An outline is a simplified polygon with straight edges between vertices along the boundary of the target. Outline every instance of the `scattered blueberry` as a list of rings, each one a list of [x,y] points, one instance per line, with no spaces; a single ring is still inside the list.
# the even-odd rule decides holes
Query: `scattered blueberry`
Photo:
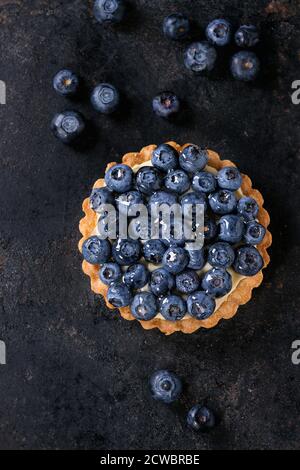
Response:
[[[259,252],[255,247],[251,246],[245,246],[238,249],[237,248],[235,261],[233,267],[236,272],[244,276],[253,276],[259,272],[263,267],[264,263],[262,258]]]
[[[213,212],[217,214],[227,214],[232,212],[236,209],[237,201],[234,192],[230,191],[226,189],[222,189],[214,193],[211,193],[208,198],[210,206]]]
[[[109,259],[111,254],[111,246],[108,240],[99,238],[98,236],[92,236],[84,241],[82,248],[82,254],[85,260],[89,263],[94,265],[106,263]]]
[[[149,272],[145,265],[138,263],[139,264],[134,264],[128,267],[123,279],[125,284],[130,288],[133,289],[140,289],[144,287],[148,282],[149,278]]]
[[[210,246],[208,253],[208,262],[211,266],[225,269],[229,267],[233,264],[235,256],[234,250],[229,243],[223,242],[218,242]]]
[[[204,266],[206,262],[205,256],[205,252],[204,248],[198,249],[192,249],[189,247],[190,243],[189,243],[185,245],[185,248],[188,252],[190,260],[189,261],[188,268],[196,270],[201,270]]]
[[[175,295],[169,295],[161,300],[160,305],[160,312],[163,317],[167,320],[172,321],[178,321],[182,319],[185,315],[187,310],[186,307],[186,303],[182,297]]]
[[[229,44],[231,39],[231,25],[227,20],[223,19],[216,19],[209,23],[206,29],[206,35],[209,42],[217,46],[224,46]]]
[[[113,85],[106,83],[101,83],[95,87],[92,93],[91,98],[91,102],[95,110],[101,113],[106,114],[110,114],[114,112],[117,108],[119,104],[120,100],[119,92]]]
[[[158,207],[164,204],[171,206],[177,203],[177,198],[176,194],[164,191],[157,191],[150,196],[148,203],[150,210],[152,206],[156,206]]]
[[[214,47],[209,44],[209,43],[205,41],[203,42],[194,42],[186,49],[184,57],[184,63],[187,69],[191,70],[195,73],[199,73],[207,71],[211,71],[214,67],[217,57],[217,53]]]
[[[175,148],[174,148],[168,144],[161,144],[153,151],[151,159],[153,166],[159,170],[164,172],[168,172],[169,170],[176,169],[178,165],[178,157],[179,159],[178,153]]]
[[[206,198],[205,194],[201,193],[191,192],[189,192],[180,197],[180,203],[183,209],[185,205],[189,205],[192,206],[192,209],[194,213],[196,210],[196,206],[203,206],[203,210],[205,211],[207,207]]]
[[[178,291],[184,294],[190,294],[198,289],[200,284],[200,280],[198,275],[195,270],[186,270],[176,275],[176,287]]]
[[[166,118],[170,117],[178,112],[180,108],[180,102],[177,96],[172,92],[163,92],[153,98],[152,104],[153,110],[155,114],[161,117]]]
[[[150,288],[153,293],[157,296],[165,295],[165,294],[169,293],[174,286],[175,285],[175,281],[173,275],[164,269],[160,268],[153,271],[150,276]]]
[[[136,174],[136,186],[139,191],[146,195],[150,195],[154,192],[159,190],[162,185],[162,177],[159,171],[155,168],[151,166],[142,166]]]
[[[149,262],[154,264],[158,264],[161,263],[165,252],[166,252],[166,248],[164,244],[161,240],[156,239],[152,239],[145,242],[143,246],[143,253],[145,260]]]
[[[147,292],[138,292],[134,297],[133,301],[131,305],[131,312],[134,317],[139,320],[144,321],[148,321],[155,317],[157,313],[157,303],[156,298],[153,293]]]
[[[75,111],[63,111],[65,112],[57,113],[54,117],[51,124],[51,128],[54,134],[59,140],[65,144],[69,144],[74,141],[82,134],[85,129],[85,122],[83,116],[79,112]]]
[[[96,212],[102,212],[101,206],[105,204],[109,204],[114,205],[115,199],[112,192],[107,188],[106,187],[103,187],[99,188],[94,188],[90,196],[90,207]]]
[[[192,187],[195,192],[204,193],[210,193],[214,191],[215,191],[217,184],[215,176],[211,173],[204,171],[200,172],[197,172],[193,178],[192,183]]]
[[[219,234],[218,236],[219,240],[234,244],[240,242],[242,239],[244,231],[244,224],[242,218],[237,215],[225,215],[220,218],[218,222],[219,230]]]
[[[239,189],[242,183],[242,177],[239,171],[236,167],[231,166],[229,167],[225,167],[221,169],[218,173],[217,178],[218,184],[220,188],[227,189],[233,191]]]
[[[180,379],[173,373],[166,370],[160,370],[155,372],[150,379],[150,387],[151,393],[153,398],[157,400],[162,401],[165,403],[171,403],[177,400],[181,394],[182,390],[182,384]]]
[[[124,214],[128,213],[128,216],[134,216],[136,215],[136,211],[134,206],[142,204],[144,204],[143,196],[142,195],[139,191],[132,190],[121,194],[116,197],[116,205],[120,213]]]
[[[187,266],[189,262],[189,257],[188,253],[185,249],[181,247],[173,246],[168,249],[165,253],[163,259],[163,266],[165,269],[173,274],[177,274],[183,271]]]
[[[257,28],[253,25],[242,25],[237,31],[235,34],[235,41],[238,46],[246,48],[249,47],[254,47],[259,41],[259,34]]]
[[[231,291],[232,287],[232,280],[231,276],[225,269],[217,268],[213,268],[205,273],[202,282],[202,287],[204,291],[211,295],[215,297],[221,297],[227,294]]]
[[[211,410],[205,406],[199,405],[195,405],[189,412],[187,416],[187,423],[189,427],[195,431],[205,432],[209,430],[215,426],[216,419],[214,414],[212,410]]]
[[[251,221],[246,224],[245,234],[244,235],[244,239],[247,244],[254,245],[258,244],[262,242],[266,233],[266,230],[264,226],[255,221]]]
[[[94,4],[94,15],[97,21],[102,24],[107,23],[118,23],[122,21],[124,17],[126,8],[125,9],[125,4],[124,0],[96,0]]]
[[[248,51],[242,51],[237,53],[232,57],[231,62],[231,73],[235,79],[248,82],[254,80],[257,76],[259,72],[260,68],[260,62],[258,58],[255,53]]]
[[[259,211],[259,207],[257,203],[254,198],[248,197],[242,197],[238,202],[237,209],[238,213],[247,221],[254,220],[257,216]]]
[[[138,240],[128,239],[119,239],[113,244],[112,252],[114,260],[120,265],[124,266],[130,265],[137,262],[140,258],[141,254],[141,244]]]
[[[119,193],[123,193],[131,190],[133,183],[133,172],[131,168],[127,165],[123,164],[116,164],[107,171],[105,175],[105,181],[108,188],[112,191]]]
[[[56,74],[53,80],[53,86],[56,92],[62,96],[72,96],[76,94],[78,90],[79,86],[79,80],[76,74],[70,70],[66,69],[63,69]]]
[[[125,307],[129,306],[132,300],[132,295],[130,289],[122,282],[118,282],[118,281],[111,284],[108,290],[107,295],[108,302],[117,308]]]
[[[199,147],[195,145],[187,145],[181,152],[179,156],[179,164],[182,169],[188,172],[193,173],[201,170],[207,165],[208,159],[208,154],[206,150]]]
[[[121,280],[122,276],[122,272],[120,266],[116,263],[105,263],[101,268],[99,273],[99,277],[102,282],[106,285],[109,285],[114,282],[119,281]]]
[[[190,31],[190,22],[188,18],[184,15],[179,13],[175,13],[166,17],[163,22],[163,31],[165,36],[171,39],[176,40],[180,40],[185,38],[189,35]]]
[[[204,320],[211,316],[214,313],[216,305],[215,300],[209,295],[202,291],[198,291],[190,295],[187,300],[187,305],[188,313],[192,316],[198,320]]]
[[[182,170],[178,169],[179,170],[173,170],[169,172],[166,176],[164,180],[165,187],[170,191],[177,192],[175,193],[182,194],[188,190],[190,186],[190,183],[189,178],[186,172]]]

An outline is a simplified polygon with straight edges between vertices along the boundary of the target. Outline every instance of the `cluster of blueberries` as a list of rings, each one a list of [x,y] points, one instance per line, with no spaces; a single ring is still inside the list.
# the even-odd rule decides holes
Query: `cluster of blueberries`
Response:
[[[110,240],[98,235],[91,236],[83,244],[82,253],[85,260],[94,265],[100,265],[99,275],[102,282],[109,286],[107,297],[109,302],[117,308],[130,306],[132,314],[138,320],[150,320],[156,316],[158,311],[167,320],[174,321],[182,319],[187,313],[193,317],[202,320],[208,318],[214,311],[216,306],[215,299],[229,293],[232,288],[232,277],[228,270],[229,266],[237,273],[244,276],[253,276],[263,268],[263,260],[255,245],[261,243],[265,235],[266,229],[256,221],[259,209],[257,202],[251,197],[238,198],[236,192],[241,186],[242,176],[236,167],[224,167],[215,175],[205,170],[208,160],[208,152],[193,144],[188,145],[179,153],[169,144],[161,144],[153,151],[151,160],[153,166],[141,166],[135,174],[130,166],[123,164],[116,164],[107,171],[105,177],[106,186],[94,189],[90,197],[91,208],[99,214],[99,223],[106,223],[107,213],[101,213],[101,205],[106,204],[113,204],[119,213],[126,210],[130,217],[130,208],[138,204],[144,204],[151,210],[152,205],[172,204],[190,205],[195,211],[198,204],[204,206],[204,247],[200,249],[191,249],[191,242],[183,237],[179,240],[175,235],[175,222],[172,228],[169,238],[146,239],[143,230],[148,221],[143,224],[139,217],[133,219],[136,223],[133,237],[125,239],[116,235],[114,241],[110,235]],[[198,274],[208,262],[211,267],[204,273]],[[160,266],[150,272],[149,263]],[[200,227],[196,226],[192,228],[196,234]]]
[[[179,399],[182,393],[182,383],[179,377],[175,374],[167,370],[159,370],[152,375],[150,379],[150,387],[151,393],[154,399],[161,401],[167,404],[171,404]],[[209,408],[203,404],[197,404],[190,409],[187,415],[187,423],[190,428],[195,431],[205,432],[208,431],[216,425],[216,417],[214,412]]]

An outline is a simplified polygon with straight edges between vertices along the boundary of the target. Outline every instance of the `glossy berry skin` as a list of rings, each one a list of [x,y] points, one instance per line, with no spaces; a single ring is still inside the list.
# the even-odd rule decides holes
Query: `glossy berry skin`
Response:
[[[116,164],[107,171],[105,175],[105,179],[106,185],[110,190],[119,193],[129,192],[132,188],[134,175],[132,169],[128,165],[122,164]]]
[[[247,82],[255,80],[259,72],[260,68],[260,62],[258,58],[254,52],[248,51],[242,51],[237,53],[232,57],[231,62],[231,72],[234,78],[238,80]]]
[[[113,244],[112,250],[112,254],[114,259],[119,265],[124,266],[130,265],[136,263],[140,259],[141,255],[141,244],[138,240],[128,239],[119,239]]]
[[[220,241],[222,241],[234,244],[241,241],[244,233],[244,223],[241,217],[237,215],[224,215],[218,220],[219,233],[218,237]]]
[[[200,193],[210,193],[215,191],[217,186],[217,182],[215,176],[211,173],[203,171],[199,171],[201,172],[197,172],[193,178],[192,183],[192,187],[195,192]]]
[[[164,19],[163,24],[163,31],[165,36],[173,40],[180,40],[185,38],[189,35],[191,27],[189,19],[184,15],[179,13],[175,13],[168,16]]]
[[[195,73],[200,73],[208,71],[211,71],[214,67],[217,57],[217,53],[214,47],[209,44],[209,43],[205,41],[203,42],[194,42],[186,49],[184,57],[184,61],[185,67]]]
[[[253,47],[257,45],[259,41],[259,34],[257,28],[253,25],[242,25],[237,31],[235,34],[235,41],[238,46],[244,48]]]
[[[153,192],[157,191],[161,188],[162,184],[162,177],[159,171],[155,168],[151,166],[145,166],[140,168],[136,174],[136,188],[142,193],[150,196]]]
[[[101,24],[118,23],[122,21],[124,17],[126,8],[125,9],[125,4],[124,0],[96,0],[94,4],[94,15],[97,21]]]
[[[218,242],[210,246],[208,253],[208,262],[212,267],[222,268],[226,269],[232,265],[234,261],[235,255],[234,251],[230,244],[223,242]]]
[[[214,313],[216,305],[215,300],[211,296],[206,293],[202,291],[197,291],[190,295],[187,300],[187,308],[190,315],[198,320],[204,320],[210,317]]]
[[[194,173],[203,169],[207,165],[208,159],[208,154],[206,150],[199,147],[195,145],[187,145],[181,152],[179,156],[179,164],[182,169],[190,173]]]
[[[146,240],[150,238],[151,234],[151,220],[147,217],[142,217],[144,216],[131,220],[128,226],[128,234],[131,238],[136,239]]]
[[[103,114],[110,114],[114,112],[118,107],[120,100],[119,92],[113,85],[106,83],[102,83],[97,86],[94,89],[91,96],[91,103],[95,110]]]
[[[149,292],[138,292],[134,297],[133,301],[131,305],[131,312],[134,317],[138,320],[143,321],[148,321],[155,317],[157,313],[157,300],[153,293]]]
[[[172,274],[170,273],[166,270],[162,268],[160,268],[153,271],[150,276],[150,288],[153,293],[157,296],[165,295],[165,294],[169,293],[174,286],[175,284],[175,280]]]
[[[236,209],[237,205],[237,200],[235,196],[234,192],[226,189],[222,189],[214,193],[211,193],[208,198],[210,207],[215,214],[227,214],[232,212]]]
[[[265,237],[266,231],[265,227],[255,221],[251,221],[246,224],[245,234],[244,235],[244,240],[247,244],[254,245],[261,243]]]
[[[115,200],[116,201],[116,205],[120,213],[124,214],[128,213],[128,216],[134,216],[136,215],[136,211],[134,207],[135,206],[140,204],[144,204],[143,196],[140,192],[135,190],[131,190],[131,191],[126,192],[119,195],[118,196]]]
[[[216,236],[218,231],[216,221],[211,218],[207,216],[205,216],[204,221],[204,235],[205,241],[209,241],[213,240]]]
[[[159,170],[167,173],[170,170],[178,168],[178,161],[179,155],[175,148],[167,144],[160,144],[157,148],[153,150],[151,159],[153,166]]]
[[[152,206],[156,206],[158,211],[158,207],[164,204],[171,206],[177,203],[177,198],[176,194],[165,191],[158,191],[154,193],[150,197],[148,201],[148,206],[150,210]]]
[[[126,272],[124,275],[123,280],[124,282],[129,288],[134,289],[140,289],[144,287],[148,282],[149,278],[149,272],[145,265],[138,263],[139,264],[134,264],[128,267]]]
[[[190,269],[197,270],[201,270],[204,266],[206,262],[205,253],[205,252],[204,248],[200,249],[194,249],[194,250],[189,248],[190,243],[185,245],[185,249],[186,249],[189,255],[189,262],[187,266]]]
[[[161,263],[165,252],[166,252],[166,247],[162,241],[157,239],[153,239],[145,242],[143,246],[143,255],[146,261],[151,262],[149,263],[157,264]]]
[[[150,387],[151,393],[153,398],[168,404],[173,402],[177,400],[180,396],[182,391],[182,384],[180,379],[173,373],[169,371],[165,370],[159,370],[152,375],[150,379]]]
[[[235,261],[233,267],[236,272],[244,276],[253,276],[259,272],[263,267],[264,263],[262,257],[258,251],[254,246],[243,246],[236,250],[236,256]]]
[[[166,189],[173,192],[180,194],[182,194],[188,190],[190,186],[190,183],[189,178],[187,174],[184,170],[178,169],[179,170],[174,170],[169,172],[164,179],[164,184]]]
[[[213,268],[205,273],[202,282],[202,288],[205,292],[214,297],[221,297],[227,294],[231,291],[232,287],[232,278],[230,274],[225,269],[217,268]]]
[[[238,169],[235,167],[229,166],[231,167],[223,167],[218,173],[217,178],[218,184],[220,188],[227,189],[233,191],[235,191],[239,189],[242,183],[242,177]]]
[[[122,282],[115,282],[110,285],[110,286],[108,290],[107,295],[108,302],[117,308],[120,308],[129,306],[132,300],[132,295],[130,289]]]
[[[75,73],[68,69],[63,69],[58,72],[55,76],[53,80],[53,86],[56,92],[60,95],[66,97],[73,96],[77,93],[79,86],[79,79]]]
[[[180,102],[177,96],[172,92],[163,92],[153,98],[152,102],[152,106],[153,110],[158,117],[168,118],[175,114],[179,112],[180,106]]]
[[[182,297],[175,295],[169,295],[161,300],[160,305],[160,313],[166,320],[171,321],[178,321],[182,319],[185,315],[187,310],[186,303]]]
[[[65,111],[55,115],[52,121],[51,125],[51,129],[53,133],[59,140],[65,144],[69,144],[72,143],[80,137],[83,133],[86,127],[84,118],[79,112],[75,111]]]
[[[173,274],[177,274],[183,271],[187,266],[189,262],[189,257],[188,253],[185,249],[181,247],[173,246],[168,249],[165,253],[163,259],[163,267],[168,271]]]
[[[94,188],[90,196],[90,207],[96,212],[102,213],[101,205],[108,204],[114,205],[115,201],[115,199],[112,192],[107,188],[105,187],[101,187],[103,188]]]
[[[102,283],[106,284],[104,285],[109,285],[114,282],[119,281],[121,280],[122,276],[122,272],[120,266],[116,263],[105,263],[101,268],[99,272],[99,277]]]
[[[194,192],[189,192],[180,197],[180,203],[183,209],[186,205],[192,206],[192,211],[195,212],[197,206],[203,206],[203,210],[206,210],[207,207],[206,198],[205,194],[202,194]]]
[[[216,19],[209,23],[206,29],[206,36],[209,42],[217,46],[225,46],[229,44],[231,39],[231,25],[227,20],[223,19]]]
[[[84,241],[82,248],[82,254],[85,260],[92,265],[96,265],[105,263],[109,260],[111,253],[111,246],[108,240],[99,238],[98,236],[93,236]]]
[[[244,219],[246,221],[254,220],[257,216],[259,211],[259,207],[257,203],[254,198],[248,197],[243,197],[238,201],[237,210],[238,212]]]
[[[205,406],[200,405],[196,405],[188,412],[187,419],[187,423],[190,428],[195,431],[200,432],[206,432],[215,427],[216,420],[213,411]]]
[[[176,279],[176,289],[180,292],[184,294],[190,294],[198,289],[200,285],[200,280],[198,275],[195,270],[186,270],[181,273],[177,274]]]

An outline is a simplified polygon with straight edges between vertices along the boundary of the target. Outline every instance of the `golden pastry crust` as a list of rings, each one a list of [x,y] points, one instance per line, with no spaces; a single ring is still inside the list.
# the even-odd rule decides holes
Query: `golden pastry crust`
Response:
[[[149,321],[139,321],[144,329],[150,329],[157,328],[166,335],[179,331],[190,334],[202,327],[208,329],[216,326],[221,319],[228,319],[233,317],[236,313],[239,306],[248,302],[252,295],[252,290],[260,285],[263,279],[263,274],[261,270],[259,273],[252,277],[242,278],[234,290],[211,316],[205,320],[200,320],[190,317],[174,322],[169,321],[159,318],[155,318]],[[258,220],[266,229],[266,234],[262,243],[257,247],[264,261],[264,268],[269,264],[270,260],[267,250],[270,246],[272,242],[272,238],[271,234],[267,229],[270,222],[270,218],[268,213],[263,207],[264,200],[260,192],[252,187],[251,179],[246,175],[242,175],[243,179],[241,188],[244,195],[253,197],[257,202],[259,206]],[[83,209],[85,216],[80,222],[80,231],[83,237],[79,243],[79,249],[81,252],[83,242],[93,234],[97,220],[97,215],[90,207],[88,198],[83,201]],[[90,277],[91,288],[96,294],[100,294],[105,298],[106,304],[110,309],[116,309],[107,301],[107,293],[108,287],[101,282],[98,275],[99,270],[99,266],[92,265],[84,260],[82,266],[84,273]],[[131,167],[144,163],[151,160],[152,151],[156,148],[156,144],[145,147],[138,153],[129,153],[124,155],[122,161]],[[218,154],[208,149],[209,158],[208,165],[218,170],[226,166],[237,166],[229,160],[221,160]],[[119,308],[122,317],[127,320],[135,320],[128,307]],[[186,147],[189,143],[182,146],[173,141],[168,143],[179,151]],[[98,179],[94,185],[94,188],[103,187],[105,183],[104,179]],[[107,170],[111,167],[115,165],[114,161],[107,166]]]

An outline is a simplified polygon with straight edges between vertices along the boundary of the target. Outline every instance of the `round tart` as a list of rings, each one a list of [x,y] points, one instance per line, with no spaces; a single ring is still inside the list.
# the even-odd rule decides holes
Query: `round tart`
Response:
[[[269,215],[263,207],[263,198],[260,192],[254,189],[249,177],[240,173],[232,161],[220,159],[217,153],[189,144],[181,146],[174,142],[169,142],[158,147],[154,145],[147,146],[137,153],[127,153],[122,160],[122,164],[109,163],[104,179],[99,179],[95,182],[91,196],[83,201],[84,218],[80,222],[81,238],[79,248],[84,258],[82,266],[84,273],[90,277],[92,291],[105,297],[107,306],[112,309],[118,308],[122,317],[127,320],[138,320],[144,329],[157,328],[167,335],[177,332],[192,333],[201,328],[212,328],[222,319],[233,318],[239,307],[250,300],[253,288],[258,287],[263,279],[262,269],[266,267],[270,260],[267,249],[272,244],[272,237],[267,228],[270,221]],[[130,206],[131,202],[139,204],[172,203],[177,201],[182,205],[186,203],[202,203],[205,209],[204,246],[201,250],[190,250],[187,240],[146,238],[143,234],[143,240],[118,239],[116,234],[109,233],[108,239],[99,236],[99,223],[109,215],[101,213],[98,208],[102,203],[111,204],[116,208],[115,219],[125,206]],[[136,228],[142,229],[137,223]]]

